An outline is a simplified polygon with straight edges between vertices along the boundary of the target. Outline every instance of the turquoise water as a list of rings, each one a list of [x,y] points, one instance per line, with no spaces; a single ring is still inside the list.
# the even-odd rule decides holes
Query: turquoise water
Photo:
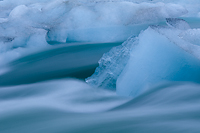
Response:
[[[24,53],[16,59],[9,61],[0,67],[0,133],[135,133],[145,133],[149,132],[154,133],[160,132],[165,133],[178,133],[176,132],[196,133],[200,133],[200,85],[192,82],[163,82],[157,83],[145,89],[138,95],[134,97],[122,96],[116,93],[116,89],[97,88],[86,83],[85,79],[93,74],[100,58],[113,47],[121,45],[124,42],[94,43],[69,42],[65,43],[56,42],[48,42],[50,45],[35,50],[29,49],[31,52]],[[136,25],[126,29],[126,32],[134,35],[133,38],[144,31],[149,25],[142,25],[139,27]],[[200,18],[182,17],[189,24],[191,28],[200,28]],[[113,56],[101,66],[105,66],[114,59],[121,62],[126,57],[123,53],[118,56]],[[167,26],[164,20],[157,24],[165,27]],[[114,51],[113,54],[119,54]],[[116,50],[120,53],[122,51]],[[103,31],[101,28],[99,31]]]
[[[16,132],[21,133],[39,133],[43,132],[54,133],[78,133],[82,132],[93,133],[114,132],[118,133],[125,132],[129,133],[136,132],[167,132],[199,132],[200,112],[200,85],[187,82],[172,82],[160,83],[152,87],[135,98],[127,97],[123,97],[116,95],[115,91],[111,91],[92,87],[86,84],[83,79],[92,74],[100,57],[112,47],[122,43],[107,43],[103,44],[75,44],[70,46],[60,45],[41,50],[16,60],[7,65],[8,71],[1,75],[0,87],[0,133],[12,133]],[[68,77],[75,77],[73,78],[66,78]]]
[[[164,83],[155,87],[139,96],[134,99],[128,98],[124,98],[117,96],[112,92],[106,91],[107,90],[95,89],[90,87],[81,81],[72,79],[67,79],[65,80],[56,80],[33,84],[16,86],[7,88],[5,87],[1,88],[0,93],[0,106],[4,108],[0,109],[1,116],[0,117],[0,132],[7,133],[17,132],[24,133],[28,132],[32,133],[47,132],[52,133],[59,132],[63,133],[70,132],[75,133],[82,132],[86,132],[90,133],[95,132],[101,133],[102,132],[142,132],[199,132],[199,121],[200,117],[199,113],[200,109],[199,103],[200,99],[199,95],[200,91],[200,85],[189,83]]]
[[[79,43],[63,44],[51,46],[43,49],[38,52],[33,52],[33,53],[20,58],[12,62],[5,66],[9,71],[4,74],[0,75],[1,80],[0,81],[0,86],[32,83],[40,81],[58,78],[69,77],[73,77],[77,78],[84,79],[92,74],[94,70],[98,65],[98,61],[104,53],[109,51],[113,47],[121,44],[121,42],[117,42],[115,43]]]
[[[200,5],[199,0],[179,0],[175,1],[169,0],[51,0],[0,0],[0,133],[200,133],[200,72],[199,68],[200,52]]]

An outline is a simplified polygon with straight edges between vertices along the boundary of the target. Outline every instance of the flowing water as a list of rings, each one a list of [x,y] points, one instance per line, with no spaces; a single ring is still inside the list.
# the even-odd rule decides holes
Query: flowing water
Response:
[[[9,0],[0,0],[0,133],[177,133],[181,132],[186,133],[200,133],[200,85],[199,81],[200,70],[198,65],[200,64],[200,19],[199,0],[186,1],[158,0],[103,0],[80,1],[78,0],[19,0],[18,2]],[[134,96],[131,94],[137,92]]]
[[[97,65],[97,62],[103,53],[109,50],[113,46],[119,45],[119,43],[104,44],[87,44],[68,46],[57,46],[34,53],[16,60],[8,64],[9,71],[5,72],[1,77],[0,86],[0,132],[7,133],[14,133],[12,132],[24,133],[31,132],[29,133],[44,132],[52,133],[59,132],[64,133],[68,132],[72,133],[83,132],[96,132],[100,133],[105,132],[177,132],[199,132],[200,116],[199,112],[200,110],[200,85],[192,83],[182,82],[173,82],[161,83],[144,92],[135,98],[118,96],[114,91],[91,87],[85,83],[82,79],[86,77],[92,73]],[[81,79],[65,78],[62,77],[75,77]]]

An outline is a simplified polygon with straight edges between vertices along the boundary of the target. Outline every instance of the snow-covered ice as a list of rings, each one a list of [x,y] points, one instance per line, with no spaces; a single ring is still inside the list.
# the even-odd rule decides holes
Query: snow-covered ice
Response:
[[[0,2],[0,53],[3,53],[12,51],[19,48],[35,47],[39,49],[41,47],[48,46],[48,43],[55,42],[63,43],[68,42],[120,42],[125,40],[132,35],[137,36],[141,30],[145,30],[150,25],[163,23],[166,18],[185,17],[189,16],[190,12],[196,12],[197,16],[200,11],[196,7],[198,2],[189,3],[186,1],[182,2],[182,1],[175,2],[169,1],[154,1],[144,0],[142,1],[136,0],[86,0],[20,0],[16,1],[12,0],[4,0]],[[15,56],[10,55],[11,59],[17,58]],[[189,7],[194,7],[192,11],[189,10]],[[0,54],[0,58],[5,58],[4,56]]]

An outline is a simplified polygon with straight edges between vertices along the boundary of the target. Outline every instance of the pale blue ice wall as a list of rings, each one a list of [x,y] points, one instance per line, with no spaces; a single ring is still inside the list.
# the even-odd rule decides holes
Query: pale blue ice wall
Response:
[[[139,42],[137,46],[132,50],[130,59],[127,64],[122,73],[119,77],[117,81],[117,93],[121,95],[129,95],[134,96],[140,93],[144,88],[161,82],[172,81],[189,81],[196,82],[200,83],[200,60],[192,54],[187,52],[182,48],[174,43],[166,37],[151,28],[149,28],[139,36]]]
[[[149,25],[162,23],[166,18],[177,17],[199,17],[199,1],[194,1],[190,2],[186,1],[161,1],[153,0],[155,1],[143,0],[142,1],[136,0],[72,0],[4,0],[0,2],[0,65],[4,62],[6,62],[21,56],[29,50],[31,50],[27,53],[32,52],[32,48],[37,49],[41,49],[41,47],[46,47],[50,41],[63,43],[68,42],[113,42],[126,40],[129,36],[133,35],[137,36],[140,32],[142,30],[146,29]]]
[[[176,81],[183,81],[200,82],[200,60],[200,52],[199,29],[191,29],[187,22],[181,19],[169,18],[165,20],[169,26],[151,26],[146,30],[140,33],[139,37],[132,37],[122,44],[123,45],[112,49],[112,50],[104,55],[99,62],[99,66],[91,77],[87,78],[85,81],[94,86],[112,89],[115,89],[115,85],[118,94],[123,95],[128,95],[135,96],[142,92],[144,89],[156,84],[163,82]]]

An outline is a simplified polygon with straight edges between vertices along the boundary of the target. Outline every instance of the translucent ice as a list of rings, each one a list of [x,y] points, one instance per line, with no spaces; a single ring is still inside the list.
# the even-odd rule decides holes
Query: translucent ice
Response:
[[[11,54],[9,57],[17,57],[11,55],[13,50],[13,55],[17,54],[20,56],[21,53],[15,53],[22,50],[15,50],[23,48],[27,51],[26,48],[34,47],[40,49],[40,46],[46,46],[52,42],[58,42],[62,43],[69,42],[122,42],[132,35],[137,36],[140,32],[142,30],[146,29],[149,25],[162,23],[166,18],[173,17],[180,17],[188,13],[188,10],[183,6],[178,4],[173,4],[169,2],[161,2],[145,0],[141,1],[137,0],[103,0],[105,1],[97,0],[25,0],[5,0],[0,2],[0,59],[5,60],[3,55]]]
[[[139,36],[139,43],[131,53],[131,57],[127,64],[122,73],[119,77],[117,81],[117,93],[124,95],[130,95],[134,96],[140,93],[144,88],[152,85],[158,83],[168,81],[185,81],[200,82],[200,60],[192,54],[194,51],[187,49],[184,45],[182,48],[181,44],[175,44],[180,42],[179,41],[173,42],[174,39],[180,40],[176,35],[173,39],[166,37],[168,36],[163,35],[151,28],[149,28]],[[168,33],[173,35],[173,30]],[[197,50],[199,53],[199,47]]]
[[[185,21],[181,19],[167,19],[168,26],[152,26],[143,32],[137,37],[129,39],[121,46],[114,48],[108,53],[105,54],[99,62],[100,63],[94,74],[90,77],[86,79],[87,82],[97,87],[111,88],[116,88],[118,94],[123,95],[129,95],[134,96],[140,93],[143,89],[147,87],[161,82],[170,81],[185,81],[200,82],[200,49],[198,37],[199,33],[200,33],[198,29],[190,29],[189,25]]]
[[[127,38],[134,32],[138,33],[141,29],[136,28],[136,26],[140,26],[142,24],[147,24],[144,26],[146,28],[149,24],[158,23],[162,21],[168,17],[178,17],[183,15],[187,13],[187,10],[183,7],[177,4],[161,3],[138,3],[123,1],[72,1],[54,0],[48,1],[42,0],[44,1],[27,1],[25,2],[21,1],[17,2],[9,1],[2,1],[2,13],[2,17],[0,17],[1,26],[4,28],[12,27],[12,36],[17,36],[17,33],[21,33],[25,30],[29,32],[33,31],[29,28],[32,27],[47,30],[47,41],[53,41],[64,42],[68,41],[103,42],[108,42],[117,40],[124,41],[124,38]],[[4,10],[8,10],[7,13],[3,14]],[[132,26],[137,25],[133,27],[126,27],[128,26]],[[124,37],[120,37],[121,35],[125,35]]]
[[[86,79],[86,82],[96,87],[101,87],[105,88],[114,89],[116,88],[116,81],[118,77],[124,68],[124,67],[127,63],[130,57],[130,52],[132,48],[133,46],[134,48],[134,44],[137,44],[137,38],[135,37],[131,37],[121,45],[113,48],[113,49],[110,50],[110,52],[104,54],[103,56],[99,61],[99,67],[97,67],[94,74],[90,77]]]

